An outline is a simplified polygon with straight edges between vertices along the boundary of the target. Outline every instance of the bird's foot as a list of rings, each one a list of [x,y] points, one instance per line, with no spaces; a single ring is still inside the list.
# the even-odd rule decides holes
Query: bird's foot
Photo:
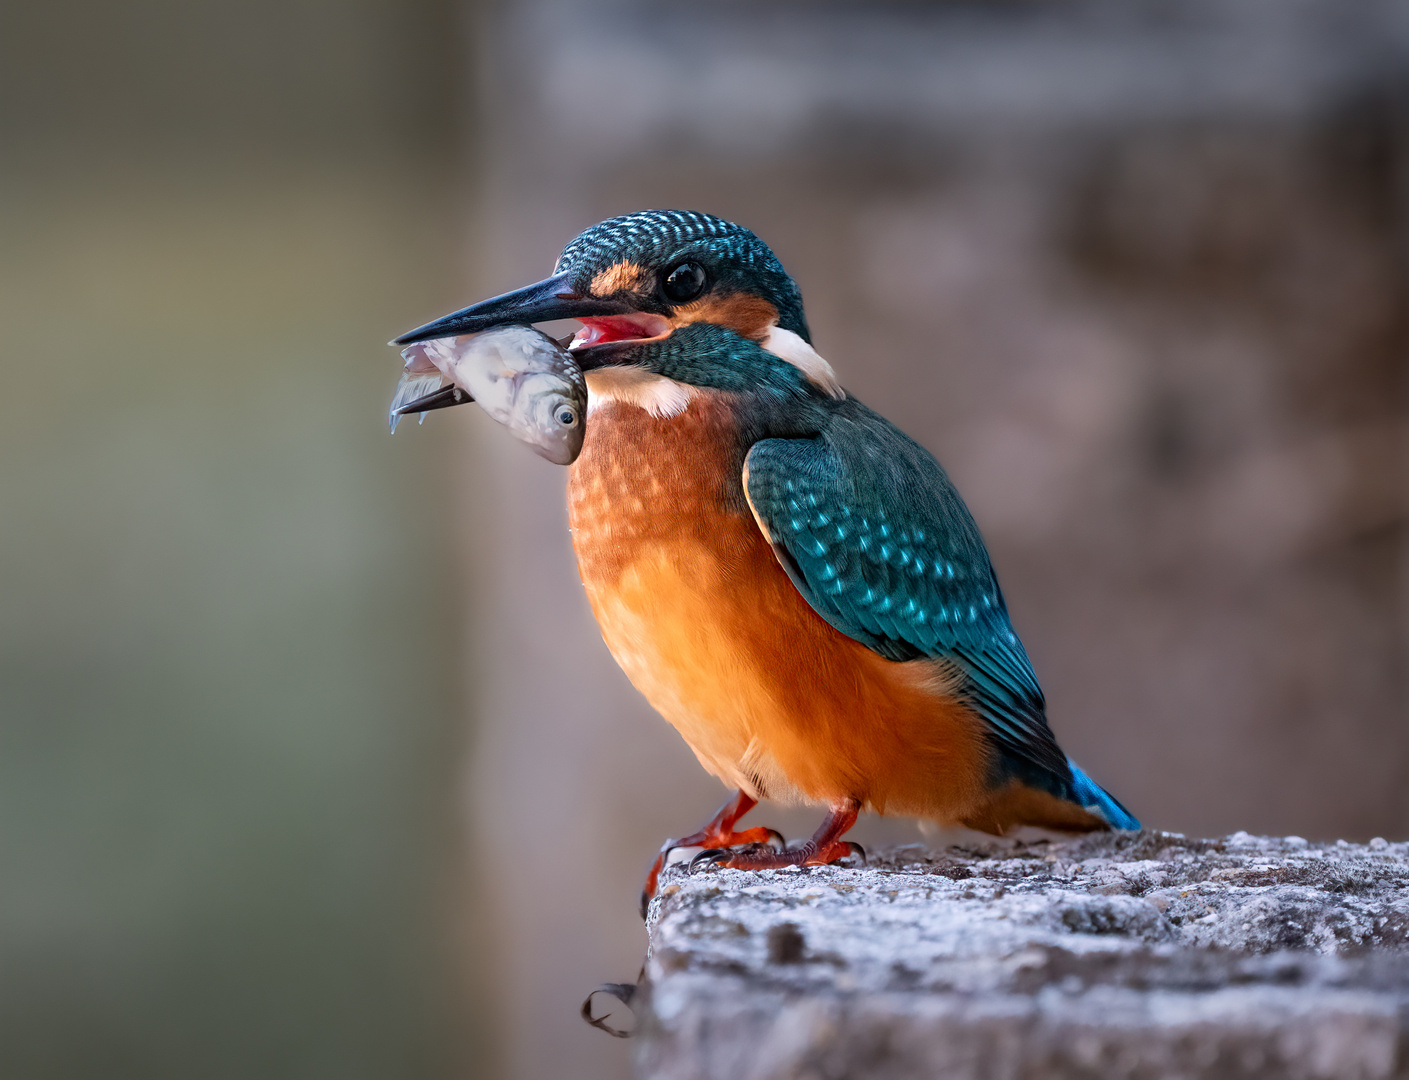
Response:
[[[693,873],[707,866],[746,870],[778,869],[793,866],[817,866],[828,865],[846,857],[857,856],[864,865],[867,858],[861,845],[851,841],[835,840],[824,846],[815,848],[811,841],[796,848],[773,849],[762,845],[755,845],[743,850],[706,849],[695,856],[689,866],[689,872]]]
[[[858,816],[859,804],[856,800],[848,800],[832,809],[812,838],[795,848],[774,849],[756,844],[747,849],[732,851],[713,848],[700,852],[691,862],[689,869],[692,873],[704,866],[711,865],[726,868],[748,870],[777,869],[792,866],[814,866],[827,865],[840,859],[855,855],[865,862],[865,853],[859,844],[841,839],[842,835],[854,824]]]
[[[650,901],[655,895],[660,875],[671,853],[677,848],[690,847],[702,847],[708,849],[725,849],[743,845],[766,848],[775,844],[779,849],[786,845],[781,834],[770,828],[758,827],[737,831],[733,828],[738,820],[756,804],[756,800],[740,791],[702,828],[689,836],[665,841],[651,868],[641,895],[640,908],[641,916],[645,919]]]
[[[755,827],[738,832],[718,832],[706,835],[702,832],[676,840],[667,841],[662,847],[650,872],[642,892],[640,908],[643,920],[646,916],[650,900],[654,897],[660,875],[671,853],[678,848],[703,847],[708,851],[746,846],[750,849],[773,850],[773,846],[779,849],[785,848],[786,841],[778,831],[767,827]]]

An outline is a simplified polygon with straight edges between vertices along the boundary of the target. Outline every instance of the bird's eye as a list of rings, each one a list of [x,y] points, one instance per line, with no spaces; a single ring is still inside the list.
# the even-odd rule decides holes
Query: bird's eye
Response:
[[[566,427],[570,427],[576,424],[578,419],[576,411],[568,407],[563,407],[557,412],[556,417],[557,422]]]
[[[700,264],[692,261],[686,261],[677,265],[667,273],[661,286],[667,298],[676,303],[685,303],[693,300],[700,295],[706,285],[706,272]]]

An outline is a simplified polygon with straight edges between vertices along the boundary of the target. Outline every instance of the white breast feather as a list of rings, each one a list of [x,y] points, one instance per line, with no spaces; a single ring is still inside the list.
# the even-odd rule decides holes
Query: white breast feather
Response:
[[[693,396],[693,390],[689,386],[633,366],[612,366],[586,371],[589,416],[601,406],[609,402],[619,402],[641,408],[655,418],[669,418],[684,412]]]

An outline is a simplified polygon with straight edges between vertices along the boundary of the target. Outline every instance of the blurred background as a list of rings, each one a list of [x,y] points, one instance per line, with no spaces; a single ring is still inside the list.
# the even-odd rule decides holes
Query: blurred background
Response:
[[[1207,835],[1242,829],[1317,838],[1409,835],[1409,3],[1327,0],[1041,4],[375,0],[78,0],[0,8],[0,589],[0,1073],[7,1077],[616,1077],[627,1073],[629,1046],[583,1026],[576,1007],[597,982],[633,980],[645,945],[634,898],[660,839],[695,828],[726,794],[614,668],[581,596],[566,530],[562,474],[469,408],[385,433],[398,359],[383,341],[448,309],[544,277],[565,241],[599,218],[649,206],[704,208],[754,228],[801,283],[816,344],[852,391],[937,452],[980,520],[1064,747],[1151,826]],[[864,821],[862,842],[916,841],[913,823]],[[756,819],[804,835],[816,816],[763,806]]]

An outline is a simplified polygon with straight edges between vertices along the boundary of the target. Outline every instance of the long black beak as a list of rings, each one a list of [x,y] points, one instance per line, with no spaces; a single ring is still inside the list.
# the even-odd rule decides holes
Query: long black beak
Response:
[[[622,302],[581,295],[574,290],[567,274],[560,274],[532,285],[482,301],[421,326],[395,339],[391,345],[405,345],[426,340],[479,332],[502,324],[543,322],[560,319],[625,314],[633,310]]]
[[[468,403],[474,400],[468,392],[457,386],[449,385],[410,401],[395,410],[394,414],[399,416],[435,410]]]

